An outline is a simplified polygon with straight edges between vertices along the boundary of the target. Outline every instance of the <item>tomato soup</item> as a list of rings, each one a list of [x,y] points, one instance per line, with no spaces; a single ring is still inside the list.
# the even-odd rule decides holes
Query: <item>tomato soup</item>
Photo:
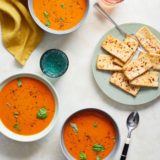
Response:
[[[116,136],[114,127],[110,120],[104,115],[101,113],[94,111],[82,111],[73,116],[69,121],[66,126],[64,132],[64,142],[66,147],[68,151],[75,159],[80,160],[80,157],[83,157],[83,159],[92,160],[103,159],[108,156],[113,149],[115,144]]]
[[[41,82],[35,79],[29,78],[19,78],[21,79],[16,79],[10,82],[1,90],[0,95],[0,118],[3,124],[11,131],[17,134],[29,136],[27,135],[33,135],[38,133],[42,131],[49,125],[53,118],[55,113],[55,101],[53,96],[51,92],[46,85],[45,85]]]
[[[86,0],[33,0],[33,7],[35,14],[40,21],[45,25],[50,28],[56,30],[67,30],[72,28],[78,24],[82,19],[85,13],[86,9]]]

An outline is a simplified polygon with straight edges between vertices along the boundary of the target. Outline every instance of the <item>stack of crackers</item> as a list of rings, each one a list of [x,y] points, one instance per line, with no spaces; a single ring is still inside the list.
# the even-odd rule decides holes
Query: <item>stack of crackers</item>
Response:
[[[97,60],[97,69],[102,70],[111,71],[115,71],[111,77],[110,82],[127,92],[133,95],[134,96],[136,96],[139,91],[141,87],[159,87],[159,72],[153,71],[147,71],[152,68],[153,69],[160,70],[160,42],[146,27],[142,27],[136,34],[136,36],[143,47],[146,51],[147,52],[140,52],[139,57],[136,59],[132,61],[132,59],[138,48],[139,44],[138,42],[133,39],[127,36],[123,43],[118,40],[110,35],[106,38],[102,44],[102,48],[106,50],[111,55],[105,54],[99,54]]]

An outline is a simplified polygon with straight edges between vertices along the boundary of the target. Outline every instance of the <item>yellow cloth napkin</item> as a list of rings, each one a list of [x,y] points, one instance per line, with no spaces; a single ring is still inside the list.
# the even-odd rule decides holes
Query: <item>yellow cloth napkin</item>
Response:
[[[0,16],[2,35],[2,40],[4,45],[9,52],[14,55],[16,59],[20,64],[24,65],[31,54],[36,47],[40,42],[43,36],[43,30],[38,27],[32,18],[27,8],[27,4],[28,0],[0,0]]]

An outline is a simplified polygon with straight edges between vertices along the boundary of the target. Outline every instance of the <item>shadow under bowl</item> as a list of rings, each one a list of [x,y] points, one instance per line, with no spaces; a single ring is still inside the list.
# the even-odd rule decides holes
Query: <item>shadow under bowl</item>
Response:
[[[87,109],[83,109],[75,112],[68,117],[64,123],[61,130],[60,141],[61,148],[63,152],[67,159],[72,160],[76,160],[76,159],[72,157],[70,153],[68,151],[65,145],[64,140],[64,131],[66,126],[70,119],[78,113],[80,112],[87,111],[95,111],[101,113],[107,117],[112,123],[114,127],[116,135],[116,139],[114,147],[110,154],[105,158],[102,160],[112,160],[115,156],[118,151],[120,144],[120,133],[117,123],[115,121],[109,114],[102,110],[94,108],[85,108]]]

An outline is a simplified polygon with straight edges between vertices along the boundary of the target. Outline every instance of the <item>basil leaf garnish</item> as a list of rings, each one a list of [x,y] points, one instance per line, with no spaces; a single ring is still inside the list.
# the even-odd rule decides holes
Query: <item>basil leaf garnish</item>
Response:
[[[116,138],[113,138],[114,143],[116,140]]]
[[[45,23],[45,26],[49,27],[51,23],[52,22],[48,21]]]
[[[76,135],[77,133],[78,135],[78,129],[76,124],[70,123],[70,125],[73,129]]]
[[[97,160],[101,160],[101,158],[102,158],[99,154],[96,159]]]
[[[59,19],[61,20],[59,21],[64,22],[64,19],[62,18]]]
[[[98,126],[97,123],[94,123],[93,127],[97,127]]]
[[[17,130],[20,124],[18,123],[14,125],[13,128],[15,128]]]
[[[65,4],[62,4],[61,7],[64,8],[65,8]]]
[[[45,107],[46,106],[43,107],[39,110],[37,114],[37,118],[41,119],[45,119],[47,116],[47,111]]]
[[[8,107],[11,107],[11,104],[7,103]]]
[[[44,14],[46,18],[47,19],[48,19],[49,13],[45,11],[44,10]]]
[[[92,149],[94,152],[101,152],[105,150],[105,148],[101,145],[96,143],[96,145],[95,143]]]
[[[18,113],[14,113],[14,117],[17,118],[18,118]]]
[[[86,160],[87,158],[86,154],[85,154],[82,152],[80,152],[80,156],[79,154],[80,160]]]
[[[18,129],[20,124],[18,123],[14,125],[13,128],[14,128],[19,132],[22,130]]]
[[[18,87],[21,87],[22,84],[22,80],[19,79],[17,83]]]

